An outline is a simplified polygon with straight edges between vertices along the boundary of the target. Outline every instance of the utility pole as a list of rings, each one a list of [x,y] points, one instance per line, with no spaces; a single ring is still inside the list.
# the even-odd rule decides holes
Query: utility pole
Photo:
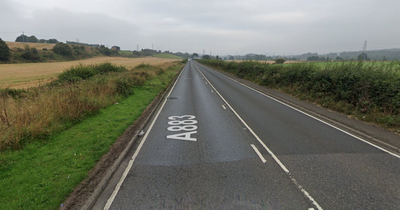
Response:
[[[365,60],[367,59],[367,53],[366,55],[367,47],[367,41],[366,39],[364,43],[363,50],[362,59]]]

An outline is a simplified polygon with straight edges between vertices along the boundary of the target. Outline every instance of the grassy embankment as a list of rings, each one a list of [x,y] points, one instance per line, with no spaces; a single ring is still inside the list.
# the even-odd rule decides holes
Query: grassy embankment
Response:
[[[237,76],[268,87],[280,90],[301,99],[310,101],[325,107],[351,116],[368,122],[377,124],[400,133],[400,62],[352,62],[330,63],[313,63],[275,64],[267,64],[253,61],[239,62],[226,62],[218,60],[198,60],[202,63],[237,75]]]
[[[176,62],[172,65],[158,67],[142,64],[135,68],[129,70],[124,67],[107,63],[88,66],[80,65],[72,67],[60,75],[59,79],[45,86],[23,90],[3,90],[0,99],[0,149],[0,194],[0,209],[57,209],[78,184],[86,177],[88,172],[129,125],[131,125],[158,93],[166,88],[182,67],[181,63]]]

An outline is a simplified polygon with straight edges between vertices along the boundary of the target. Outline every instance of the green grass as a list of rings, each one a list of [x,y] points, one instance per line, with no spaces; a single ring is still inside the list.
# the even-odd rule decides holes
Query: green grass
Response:
[[[159,53],[157,54],[152,55],[155,57],[162,58],[177,59],[181,59],[183,58],[172,54],[164,53]]]
[[[132,55],[132,51],[121,50],[120,52],[119,50],[119,54],[122,55]]]
[[[147,81],[144,86],[135,89],[135,94],[122,101],[117,104],[101,110],[99,114],[91,117],[65,131],[46,140],[32,142],[20,150],[8,150],[0,153],[0,209],[58,209],[66,198],[82,180],[86,178],[88,171],[92,169],[101,156],[107,152],[109,148],[124,131],[130,125],[140,116],[143,111],[157,95],[160,91],[165,90],[182,66],[178,65],[159,76]]]

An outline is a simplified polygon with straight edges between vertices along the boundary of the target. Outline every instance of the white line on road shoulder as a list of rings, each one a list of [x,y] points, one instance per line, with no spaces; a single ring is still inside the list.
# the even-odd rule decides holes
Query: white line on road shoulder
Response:
[[[310,201],[318,210],[323,210],[323,209],[314,199],[298,182],[291,174],[290,172],[285,166],[276,156],[265,144],[259,137],[250,127],[240,116],[230,105],[225,99],[210,82],[206,77],[199,69],[199,68],[195,66],[200,73],[202,74],[205,79],[225,103],[239,119],[253,135],[261,145],[265,148],[272,158],[276,161],[283,171],[287,174],[290,179],[298,188]]]
[[[128,165],[120,179],[118,183],[103,209],[108,210],[113,202],[120,188],[131,168],[137,156],[141,149],[149,134],[164,106],[168,98],[178,81],[186,67],[181,71],[173,86],[164,100],[164,101],[156,115],[149,127],[148,130],[139,145],[128,164]]]
[[[255,145],[253,144],[251,144],[251,146],[256,153],[259,157],[264,164],[266,161],[266,160],[262,155]]]

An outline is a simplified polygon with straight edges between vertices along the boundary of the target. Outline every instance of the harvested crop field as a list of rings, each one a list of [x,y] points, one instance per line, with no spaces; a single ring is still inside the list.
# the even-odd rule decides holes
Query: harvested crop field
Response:
[[[64,71],[68,67],[80,64],[97,64],[106,62],[110,62],[117,65],[122,65],[129,69],[143,63],[158,66],[162,66],[167,65],[177,60],[176,59],[156,58],[151,57],[139,58],[106,57],[97,57],[88,59],[73,61],[62,62],[44,63],[34,63],[12,64],[0,64],[0,88],[12,88],[19,89],[32,87],[47,83],[53,80],[60,73]]]
[[[30,48],[36,48],[38,50],[43,50],[41,49],[45,48],[49,50],[54,48],[55,44],[49,43],[30,43],[24,42],[26,43],[20,42],[6,42],[6,43],[11,50],[16,49],[14,48],[19,48],[24,49],[27,44]]]

